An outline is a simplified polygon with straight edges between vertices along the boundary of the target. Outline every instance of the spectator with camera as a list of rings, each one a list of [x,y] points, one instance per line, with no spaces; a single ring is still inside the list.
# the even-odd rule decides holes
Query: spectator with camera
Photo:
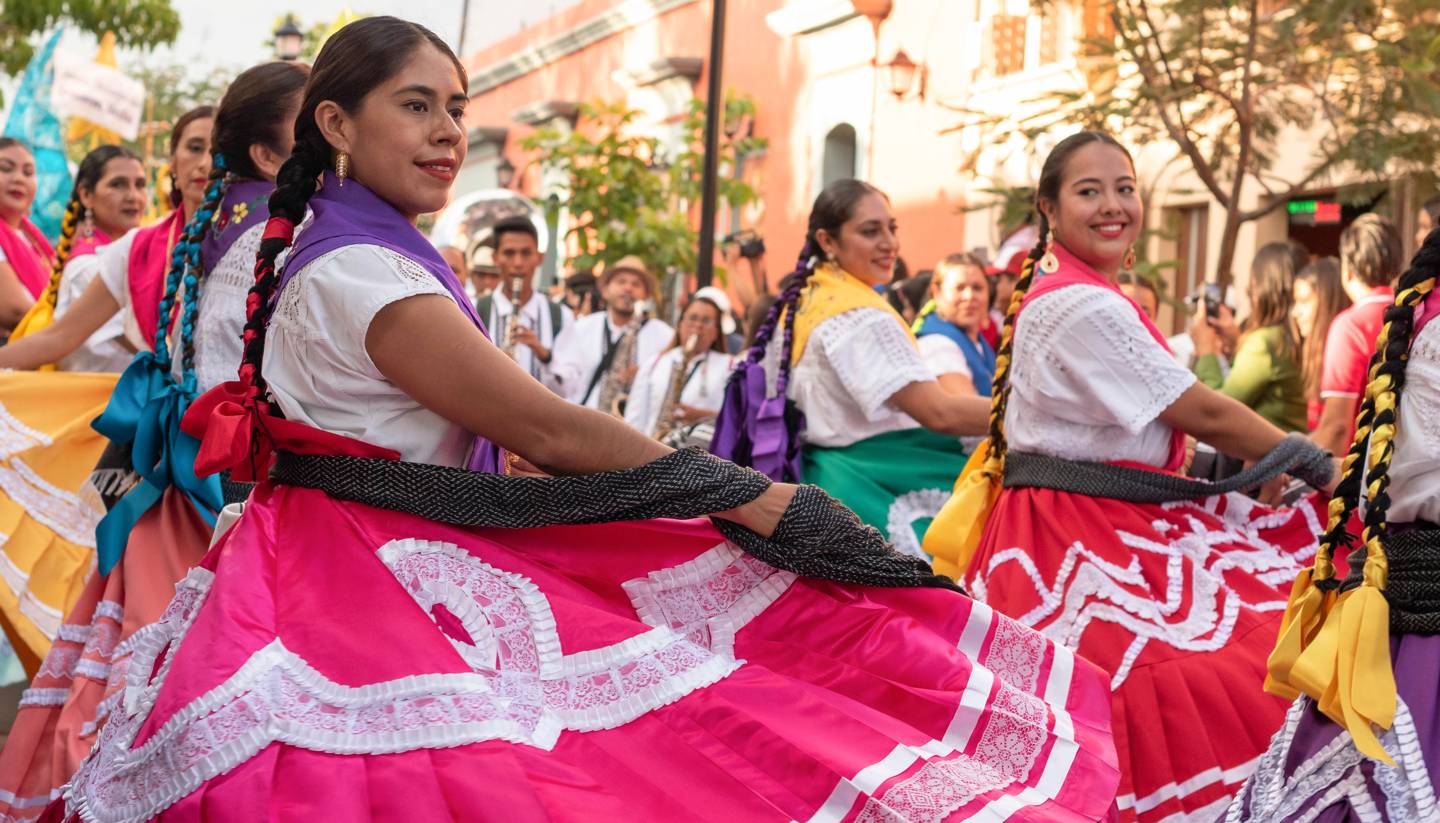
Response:
[[[1340,238],[1341,284],[1355,305],[1336,316],[1327,335],[1320,389],[1322,407],[1318,424],[1312,436],[1317,444],[1337,455],[1345,455],[1354,433],[1354,421],[1364,394],[1369,364],[1386,310],[1394,300],[1392,285],[1403,262],[1400,235],[1392,221],[1375,214],[1364,214],[1345,229]]]
[[[1197,306],[1190,332],[1197,353],[1194,371],[1202,382],[1243,403],[1282,431],[1307,432],[1304,384],[1300,366],[1300,349],[1291,320],[1295,274],[1308,263],[1309,252],[1291,240],[1264,245],[1253,259],[1246,293],[1250,311],[1227,375],[1221,370],[1218,358],[1222,347],[1222,335],[1206,307]]]

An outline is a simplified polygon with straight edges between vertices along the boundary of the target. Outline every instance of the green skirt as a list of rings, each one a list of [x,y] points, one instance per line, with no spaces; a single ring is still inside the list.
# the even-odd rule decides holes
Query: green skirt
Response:
[[[819,486],[851,508],[863,521],[880,529],[899,550],[928,559],[921,548],[924,532],[948,498],[966,461],[965,449],[957,439],[934,433],[919,427],[877,435],[845,447],[832,448],[806,445],[802,448],[804,481]]]

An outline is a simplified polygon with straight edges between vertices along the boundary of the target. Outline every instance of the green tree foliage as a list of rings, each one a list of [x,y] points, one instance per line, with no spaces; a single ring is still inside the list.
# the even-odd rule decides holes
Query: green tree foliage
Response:
[[[119,46],[144,49],[174,42],[179,30],[179,17],[168,0],[5,0],[0,5],[0,69],[7,74],[17,74],[33,56],[38,36],[57,25],[69,25],[98,36],[108,31],[114,32]]]
[[[639,255],[656,272],[668,277],[695,272],[698,248],[698,210],[703,162],[704,101],[692,100],[681,126],[677,152],[666,157],[660,138],[639,134],[635,124],[640,114],[614,102],[582,105],[575,129],[567,134],[552,128],[538,130],[521,143],[547,171],[562,175],[569,194],[559,206],[572,216],[567,238],[572,238],[579,253],[571,262],[581,270],[631,254]],[[718,181],[719,199],[730,206],[743,206],[756,198],[752,187],[732,175],[738,158],[763,148],[767,142],[736,129],[734,136],[722,136]],[[754,117],[755,105],[749,98],[726,98],[727,122],[736,123]]]
[[[1018,118],[998,117],[983,123],[999,141],[1019,131],[1029,138],[1062,126],[1100,128],[1124,137],[1134,147],[1168,140],[1226,214],[1218,265],[1219,280],[1229,282],[1239,227],[1282,208],[1289,199],[1337,177],[1373,184],[1416,172],[1431,173],[1440,154],[1440,9],[1433,0],[1333,0],[1285,3],[1242,0],[1113,0],[1110,16],[1115,36],[1087,42],[1082,87],[1053,94],[1041,111]],[[1277,168],[1281,156],[1292,162],[1297,136],[1309,132],[1318,142],[1297,173],[1282,174]]]

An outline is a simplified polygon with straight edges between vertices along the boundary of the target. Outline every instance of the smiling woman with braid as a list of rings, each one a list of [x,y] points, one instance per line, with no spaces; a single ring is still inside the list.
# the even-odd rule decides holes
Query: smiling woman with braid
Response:
[[[1354,820],[1396,823],[1434,819],[1440,768],[1440,700],[1440,487],[1440,328],[1436,278],[1440,271],[1440,230],[1432,231],[1398,283],[1393,303],[1385,312],[1353,443],[1345,459],[1343,478],[1330,505],[1331,516],[1314,565],[1297,576],[1281,634],[1269,662],[1271,692],[1295,700],[1284,725],[1226,817],[1227,821],[1339,823]],[[1345,526],[1364,503],[1362,540],[1355,544]],[[1349,575],[1341,582],[1335,560],[1348,549]]]
[[[1034,820],[1099,820],[1109,809],[1116,779],[1100,678],[1092,667],[967,599],[916,559],[897,554],[819,490],[777,484],[697,450],[671,451],[609,415],[563,401],[491,344],[462,286],[414,221],[444,205],[465,155],[466,74],[443,40],[418,24],[376,16],[343,27],[318,54],[296,125],[294,154],[280,171],[257,261],[240,378],[199,399],[185,425],[204,436],[198,466],[263,480],[137,647],[124,700],[65,793],[66,809],[87,819],[406,821],[784,821],[820,818],[965,819],[988,809],[1024,810]],[[505,476],[511,453],[560,477]]]
[[[1231,485],[1241,489],[1287,469],[1314,485],[1325,487],[1334,469],[1330,457],[1298,434],[1287,436],[1240,403],[1203,385],[1172,359],[1158,330],[1115,283],[1139,237],[1143,210],[1129,153],[1108,135],[1086,131],[1060,141],[1043,166],[1036,193],[1042,242],[1029,254],[1012,302],[997,360],[990,440],[978,451],[950,502],[925,537],[940,572],[962,575],[977,598],[1074,650],[1109,673],[1122,783],[1118,807],[1123,820],[1214,820],[1284,717],[1284,704],[1263,692],[1264,664],[1284,603],[1283,587],[1315,549],[1319,499],[1286,511],[1266,508],[1228,486],[1196,483],[1180,475],[1186,433],[1258,465]]]
[[[18,797],[10,808],[0,801],[0,817],[15,819],[40,813],[45,798],[66,780],[93,743],[118,697],[118,678],[128,660],[127,641],[139,629],[157,619],[173,595],[175,583],[202,557],[223,499],[220,477],[198,478],[193,469],[196,441],[181,432],[178,424],[190,400],[230,375],[238,358],[253,258],[259,245],[275,172],[289,155],[294,116],[309,68],[303,63],[273,62],[248,69],[233,80],[214,115],[210,186],[174,245],[154,316],[154,347],[134,357],[95,427],[113,441],[96,476],[111,507],[94,532],[97,553],[80,571],[90,575],[34,680],[0,756],[0,798]],[[109,638],[106,643],[88,642],[95,637]]]

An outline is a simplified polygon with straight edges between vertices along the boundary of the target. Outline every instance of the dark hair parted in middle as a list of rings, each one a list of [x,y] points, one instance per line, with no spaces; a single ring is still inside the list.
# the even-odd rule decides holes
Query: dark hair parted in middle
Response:
[[[88,214],[80,198],[81,191],[93,194],[104,176],[105,168],[110,161],[117,158],[127,158],[140,161],[141,157],[135,151],[123,146],[108,144],[93,149],[83,158],[77,169],[74,185],[63,216],[49,283],[38,300],[47,303],[52,309],[57,305],[58,290],[63,270],[69,259],[77,230]]]
[[[317,177],[330,165],[334,151],[315,122],[319,104],[329,100],[348,112],[355,112],[369,93],[395,76],[420,49],[430,45],[451,61],[463,88],[468,86],[465,69],[444,40],[423,26],[387,15],[360,19],[343,27],[327,41],[314,63],[295,122],[295,143],[290,157],[277,173],[277,187],[269,201],[270,223],[289,224],[289,231],[267,231],[257,253],[256,280],[247,303],[247,319],[243,334],[243,357],[238,376],[262,411],[270,411],[261,367],[270,305],[280,277],[274,263],[280,252],[290,244],[294,227],[302,222],[309,199],[315,194]]]
[[[859,202],[865,197],[873,194],[888,199],[882,191],[866,182],[854,179],[839,179],[827,185],[816,198],[809,216],[806,235],[798,257],[796,267],[781,283],[779,296],[770,307],[763,323],[752,332],[751,355],[755,360],[772,338],[780,317],[787,308],[795,305],[822,253],[822,249],[817,237],[821,229],[833,237],[838,237],[842,226],[852,217]],[[789,378],[788,342],[787,353],[780,365],[782,382]],[[792,311],[787,314],[787,326],[792,328],[796,312]]]

